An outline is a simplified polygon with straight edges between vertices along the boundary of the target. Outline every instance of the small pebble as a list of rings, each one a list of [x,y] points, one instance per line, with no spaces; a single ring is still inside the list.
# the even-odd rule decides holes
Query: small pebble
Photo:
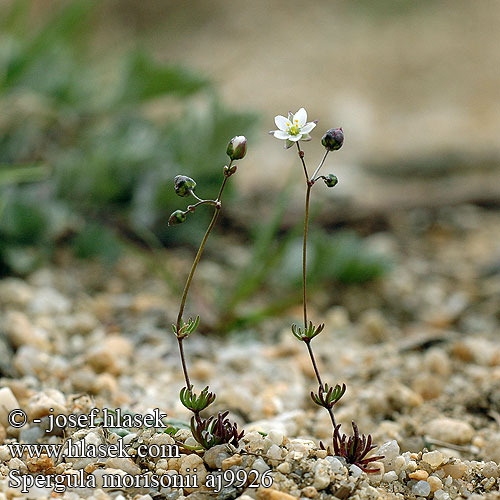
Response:
[[[399,445],[396,440],[392,440],[382,444],[378,449],[376,453],[378,455],[382,455],[385,457],[381,460],[384,464],[387,470],[393,466],[393,462],[400,453],[400,449]]]
[[[313,486],[318,490],[322,490],[328,487],[331,481],[331,466],[330,462],[325,459],[319,459],[314,466],[314,477]]]
[[[383,482],[390,483],[396,481],[398,478],[398,476],[396,472],[394,471],[390,471],[388,472],[387,472],[383,475],[382,480]]]
[[[350,471],[352,476],[355,478],[357,478],[361,476],[363,472],[359,467],[354,464],[352,464],[349,468]]]
[[[427,480],[431,488],[431,492],[434,492],[440,489],[442,489],[443,485],[441,479],[436,476],[430,475]]]
[[[230,457],[230,455],[227,451],[227,445],[218,445],[211,448],[204,453],[203,458],[204,461],[210,468],[215,469],[220,468],[223,460]]]
[[[252,468],[261,474],[262,474],[268,470],[269,470],[269,467],[263,459],[259,457],[253,463]]]
[[[304,496],[308,498],[314,498],[317,494],[318,496],[318,492],[314,486],[308,486],[304,488],[303,488],[301,492],[303,497]]]
[[[282,455],[281,449],[278,445],[274,444],[268,449],[266,456],[271,459],[276,460],[277,460],[281,459]]]
[[[16,398],[9,387],[5,387],[0,390],[0,424],[5,427],[9,426],[8,419],[9,412],[15,409],[19,408],[19,404]]]
[[[235,465],[241,465],[242,461],[242,457],[238,454],[235,454],[231,457],[227,458],[222,461],[221,466],[222,470],[224,471]]]
[[[419,469],[409,474],[408,475],[409,478],[419,481],[427,479],[429,475],[425,470]]]
[[[456,463],[444,465],[442,469],[444,470],[445,475],[450,476],[450,478],[457,479],[461,479],[464,474],[467,468],[466,464],[461,462]]]
[[[430,485],[427,481],[421,480],[412,486],[412,493],[416,495],[426,497],[430,494],[431,490],[431,486]]]
[[[275,429],[271,429],[273,430],[270,430],[267,437],[276,445],[279,446],[283,445],[284,435],[282,431]]]
[[[289,462],[284,462],[277,466],[277,470],[281,473],[285,475],[289,473],[291,469],[290,464]]]
[[[110,468],[122,470],[128,474],[132,475],[136,475],[141,473],[141,469],[129,458],[113,457],[115,458],[109,458],[105,461],[105,465]]]
[[[431,438],[437,439],[446,442],[460,445],[469,443],[471,441],[474,434],[474,430],[471,425],[460,420],[445,417],[431,420],[427,425],[425,431]]]
[[[499,477],[499,465],[492,461],[489,461],[484,464],[481,470],[482,474],[487,478],[495,478]]]
[[[394,470],[398,472],[399,473],[406,465],[406,461],[404,457],[403,456],[399,456],[394,459],[393,464]]]
[[[287,493],[274,489],[261,487],[256,491],[256,496],[258,500],[297,500],[297,497]]]
[[[443,455],[440,451],[436,450],[422,454],[422,461],[426,462],[428,464],[434,469],[435,469],[440,466],[443,462],[445,457]]]
[[[434,499],[437,500],[450,500],[450,497],[448,493],[441,489],[440,489],[434,492]]]

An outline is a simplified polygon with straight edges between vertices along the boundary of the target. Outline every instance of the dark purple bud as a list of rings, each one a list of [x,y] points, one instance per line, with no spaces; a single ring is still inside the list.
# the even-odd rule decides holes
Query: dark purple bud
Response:
[[[327,131],[322,138],[321,143],[327,150],[332,151],[340,149],[342,147],[344,140],[344,134],[342,128],[332,128]]]

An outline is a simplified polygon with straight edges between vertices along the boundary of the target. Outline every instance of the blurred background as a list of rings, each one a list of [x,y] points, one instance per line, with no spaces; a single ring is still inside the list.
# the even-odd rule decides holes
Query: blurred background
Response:
[[[294,307],[301,299],[292,291],[300,281],[299,257],[303,197],[302,172],[294,150],[284,151],[281,142],[266,134],[274,127],[274,116],[306,107],[310,120],[319,119],[312,141],[303,146],[311,169],[324,154],[318,140],[327,128],[343,126],[346,139],[342,149],[329,157],[323,173],[334,172],[341,181],[334,191],[316,187],[315,228],[311,237],[311,284],[316,290],[315,303],[319,309],[339,302],[338,291],[382,280],[396,260],[392,235],[399,228],[408,238],[399,245],[412,247],[412,239],[455,207],[498,209],[500,198],[500,4],[494,1],[320,0],[307,4],[297,1],[158,0],[52,1],[2,0],[0,12],[0,273],[22,277],[48,264],[75,265],[79,258],[101,263],[110,272],[119,260],[132,254],[163,279],[168,290],[175,298],[210,213],[201,209],[182,226],[167,228],[169,213],[186,205],[173,191],[173,176],[183,173],[197,180],[199,196],[213,198],[219,187],[228,139],[241,133],[249,138],[247,157],[241,161],[223,211],[222,226],[207,250],[208,263],[201,267],[201,286],[192,293],[208,330],[226,331],[247,326]],[[489,224],[476,214],[471,224]]]

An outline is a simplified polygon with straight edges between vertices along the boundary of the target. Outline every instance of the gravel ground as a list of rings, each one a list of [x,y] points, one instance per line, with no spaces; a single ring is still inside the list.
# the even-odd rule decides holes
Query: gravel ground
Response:
[[[185,449],[194,443],[189,431],[181,427],[174,436],[153,428],[57,428],[45,433],[50,415],[88,414],[93,407],[129,410],[144,415],[159,407],[170,418],[186,422],[190,417],[177,398],[184,381],[178,363],[176,342],[168,327],[175,315],[178,300],[138,257],[128,256],[112,269],[62,256],[57,266],[41,269],[24,280],[12,278],[0,280],[0,373],[0,498],[139,498],[195,499],[199,498],[281,500],[294,498],[409,499],[500,498],[500,345],[498,341],[500,282],[500,212],[463,205],[431,212],[423,210],[391,216],[389,231],[369,236],[369,244],[391,257],[395,265],[386,278],[373,285],[334,290],[335,306],[321,314],[313,308],[312,319],[325,321],[326,329],[314,342],[325,381],[345,383],[349,389],[337,408],[337,419],[346,433],[353,420],[380,445],[379,472],[367,474],[318,448],[319,439],[330,445],[332,430],[327,412],[311,403],[308,393],[317,386],[304,346],[294,339],[287,325],[293,320],[300,321],[300,308],[289,310],[282,320],[282,331],[271,331],[271,326],[262,326],[260,334],[232,336],[222,339],[197,334],[185,342],[193,381],[198,389],[208,384],[218,396],[212,410],[230,410],[231,416],[247,432],[236,450],[221,445],[201,455]],[[133,458],[100,457],[14,458],[8,444],[80,442],[110,446],[121,439],[134,450],[141,444],[180,445],[180,456]],[[186,475],[195,468],[199,486],[222,471],[258,471],[261,477],[272,477],[272,487],[253,488],[228,483],[216,494],[209,487],[159,488],[100,488],[103,474],[156,475]],[[14,470],[32,476],[91,474],[99,488],[69,488],[65,493],[51,493],[53,488],[31,487],[27,495],[8,485],[8,474]],[[30,423],[18,429],[8,425],[7,413],[18,406],[25,410]],[[184,269],[177,253],[169,252],[166,257],[174,272]],[[213,273],[218,264],[205,261],[199,275]]]

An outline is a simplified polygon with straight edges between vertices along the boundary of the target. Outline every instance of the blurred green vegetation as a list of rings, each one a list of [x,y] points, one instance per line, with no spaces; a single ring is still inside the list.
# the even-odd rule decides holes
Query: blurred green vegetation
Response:
[[[77,254],[83,256],[103,255],[108,260],[118,255],[121,238],[141,240],[141,234],[148,231],[164,244],[190,240],[204,224],[209,214],[201,212],[189,227],[167,232],[167,218],[179,201],[172,196],[172,178],[180,172],[194,177],[207,193],[217,192],[228,140],[236,134],[249,135],[256,119],[254,115],[230,112],[221,104],[214,89],[206,78],[181,66],[160,64],[140,49],[129,50],[118,57],[104,54],[97,59],[87,51],[91,22],[98,11],[98,3],[87,0],[65,2],[43,25],[35,29],[29,20],[32,1],[19,0],[0,10],[0,56],[0,195],[2,208],[0,227],[0,271],[5,272],[28,273],[61,242],[74,246]],[[42,164],[52,172],[48,180],[34,173]]]
[[[271,215],[266,222],[258,221],[250,231],[251,254],[243,268],[233,270],[235,280],[213,295],[219,298],[215,305],[219,313],[217,322],[213,327],[213,331],[224,332],[244,328],[281,313],[302,300],[302,268],[300,264],[302,257],[303,233],[303,220],[298,221],[295,227],[283,232],[282,225],[283,216],[290,206],[290,192],[286,189],[277,199]],[[309,295],[313,296],[316,291],[326,290],[329,296],[335,299],[335,293],[344,286],[358,285],[377,280],[390,270],[392,263],[388,258],[370,249],[362,238],[353,230],[339,230],[332,234],[319,226],[310,231],[308,243],[308,279]]]
[[[97,59],[88,51],[92,20],[98,10],[98,3],[87,0],[66,1],[44,24],[35,29],[29,20],[32,1],[20,0],[0,10],[0,189],[0,273],[26,274],[51,257],[60,245],[70,246],[78,257],[115,261],[124,245],[138,244],[153,251],[145,253],[173,290],[182,289],[181,277],[175,278],[158,249],[182,243],[197,245],[211,215],[210,210],[201,210],[185,224],[169,230],[166,222],[172,210],[185,207],[173,191],[173,177],[181,173],[197,179],[200,196],[213,197],[219,188],[228,140],[235,135],[250,135],[257,119],[253,114],[232,112],[222,105],[214,88],[206,78],[181,66],[160,64],[140,49],[133,49],[116,56],[103,54]],[[245,327],[278,313],[300,301],[300,263],[302,220],[291,230],[283,231],[282,219],[291,202],[287,191],[278,198],[269,220],[256,222],[255,227],[245,229],[251,256],[242,268],[227,269],[230,278],[223,288],[212,295],[218,321],[211,327],[220,332]],[[311,233],[309,276],[311,292],[341,283],[355,284],[378,278],[388,268],[385,260],[368,252],[362,240],[352,232],[342,232],[333,236],[319,229]]]

